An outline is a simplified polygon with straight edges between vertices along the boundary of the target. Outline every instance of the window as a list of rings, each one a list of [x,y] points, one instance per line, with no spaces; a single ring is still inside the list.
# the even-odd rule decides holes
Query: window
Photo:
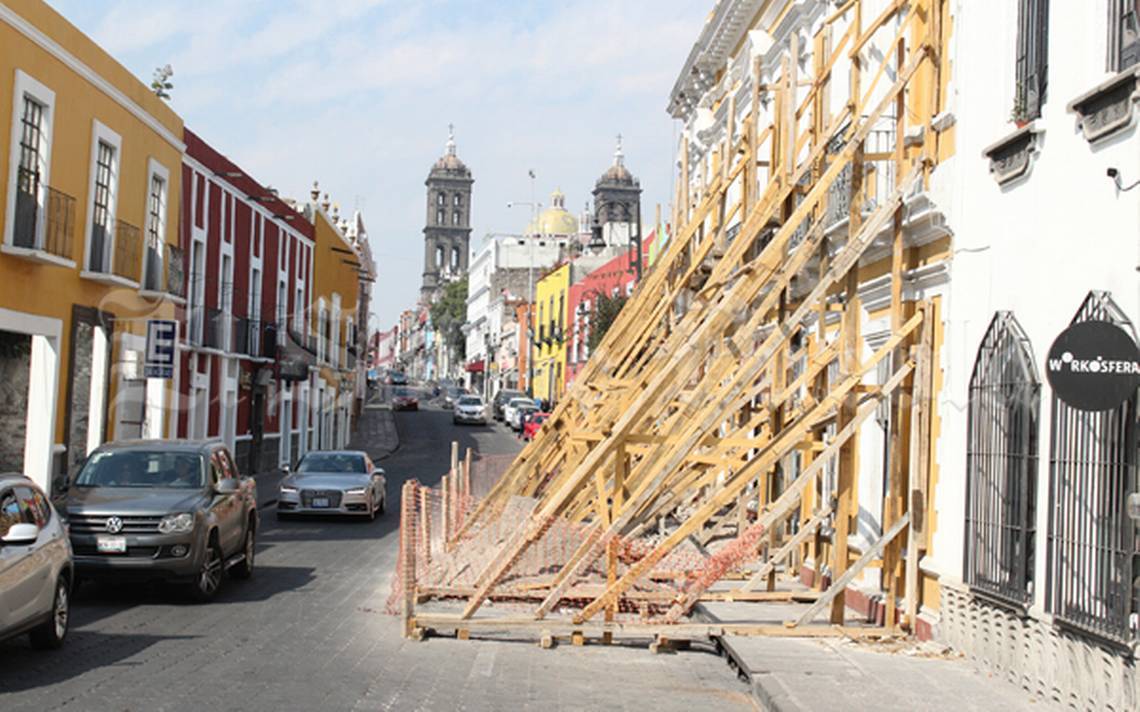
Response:
[[[462,196],[456,193],[453,197],[453,206],[458,207],[462,206]]]
[[[444,206],[445,202],[445,194],[441,192],[437,194],[437,206]]]
[[[441,246],[436,246],[435,263],[435,267],[438,269],[444,266],[445,258],[444,248]]]
[[[15,227],[12,243],[19,247],[34,248],[37,244],[37,230],[39,210],[43,185],[42,164],[44,105],[29,96],[25,96],[21,120],[17,180]]]
[[[1028,339],[1011,313],[999,312],[994,316],[979,348],[969,386],[967,449],[964,581],[975,590],[1022,606],[1032,602],[1034,566],[1040,388]]]
[[[15,491],[21,509],[25,518],[30,517],[37,527],[41,529],[47,525],[51,518],[51,509],[46,500],[40,492],[26,487],[18,487]]]
[[[88,269],[93,272],[106,272],[110,270],[111,241],[113,237],[113,185],[115,166],[115,147],[106,142],[98,140],[95,170],[93,204],[90,246]]]
[[[438,209],[436,215],[436,223],[439,225],[445,225],[445,214],[443,209]]]
[[[459,266],[460,262],[460,252],[458,247],[452,247],[451,254],[451,267],[453,271],[457,270]]]
[[[162,274],[165,226],[166,222],[167,176],[165,169],[151,161],[149,191],[147,205],[146,232],[144,268],[144,289],[157,291],[163,288]]]
[[[461,224],[461,212],[457,210],[453,212],[453,225],[458,226]]]
[[[1077,410],[1053,396],[1050,433],[1048,550],[1046,594],[1046,610],[1068,626],[1124,644],[1133,644],[1140,636],[1135,621],[1140,612],[1135,581],[1140,569],[1140,531],[1126,514],[1124,504],[1130,494],[1137,491],[1137,399],[1135,395],[1112,411],[1092,412]],[[1131,324],[1107,292],[1092,292],[1086,297],[1072,323],[1095,320],[1112,322],[1135,337]]]
[[[1107,69],[1115,73],[1129,68],[1140,62],[1140,10],[1140,0],[1108,0],[1108,38]]]
[[[0,537],[6,536],[11,526],[24,522],[22,513],[13,491],[10,490],[0,494]]]
[[[1016,64],[1016,82],[1013,114],[1015,119],[1028,121],[1040,117],[1042,107],[1046,99],[1048,56],[1048,34],[1049,0],[1019,0]]]

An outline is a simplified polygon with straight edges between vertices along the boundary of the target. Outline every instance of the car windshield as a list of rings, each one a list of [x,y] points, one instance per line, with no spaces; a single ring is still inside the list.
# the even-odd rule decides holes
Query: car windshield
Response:
[[[410,389],[401,388],[396,390],[395,395],[398,397],[408,397],[412,395]]]
[[[515,391],[500,391],[496,398],[500,403],[507,402],[513,398],[517,398],[522,396],[521,392]]]
[[[195,489],[203,487],[202,458],[200,454],[187,452],[172,452],[124,450],[93,453],[84,465],[77,478],[76,485],[80,487],[150,487]]]
[[[526,406],[533,406],[534,404],[532,400],[525,398],[515,398],[510,401],[508,405],[513,408],[518,408]]]
[[[462,406],[481,406],[482,404],[481,398],[472,396],[467,396],[459,399],[458,404]]]
[[[363,455],[340,453],[309,453],[304,456],[297,468],[297,472],[342,473],[366,473]]]

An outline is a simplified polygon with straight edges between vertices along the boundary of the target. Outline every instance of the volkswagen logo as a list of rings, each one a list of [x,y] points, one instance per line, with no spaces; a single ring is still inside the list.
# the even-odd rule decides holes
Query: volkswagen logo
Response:
[[[105,523],[106,532],[113,534],[117,534],[123,530],[123,522],[121,518],[117,516],[112,516],[107,519]]]

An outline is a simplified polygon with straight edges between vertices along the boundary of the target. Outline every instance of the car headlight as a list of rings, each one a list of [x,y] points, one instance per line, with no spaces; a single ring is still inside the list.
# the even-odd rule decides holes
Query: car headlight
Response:
[[[345,493],[347,495],[363,495],[367,489],[363,487],[355,488],[346,490]]]
[[[188,532],[192,530],[194,523],[194,516],[190,513],[180,513],[166,516],[159,522],[158,529],[160,533],[167,534]]]
[[[283,494],[297,494],[298,490],[296,487],[286,486],[280,486],[280,492]]]

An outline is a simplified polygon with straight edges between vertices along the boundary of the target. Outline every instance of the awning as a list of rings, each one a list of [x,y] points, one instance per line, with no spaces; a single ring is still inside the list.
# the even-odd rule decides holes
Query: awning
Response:
[[[466,364],[465,369],[467,372],[474,373],[482,373],[485,369],[485,364],[483,360],[478,360]]]

